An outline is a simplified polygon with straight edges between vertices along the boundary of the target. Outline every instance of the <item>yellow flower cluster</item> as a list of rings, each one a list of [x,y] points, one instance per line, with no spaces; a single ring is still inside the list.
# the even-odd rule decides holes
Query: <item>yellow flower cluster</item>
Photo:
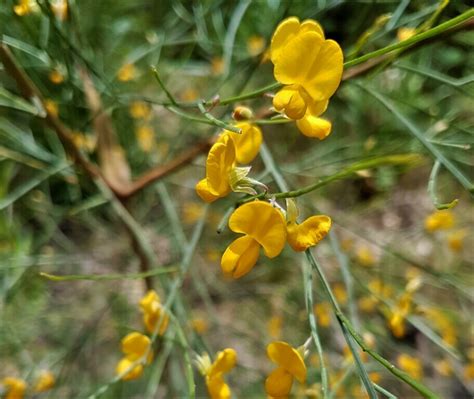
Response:
[[[304,135],[322,140],[330,134],[331,128],[331,122],[318,117],[327,109],[329,98],[333,95],[340,83],[343,69],[343,56],[341,48],[335,41],[326,39],[323,30],[319,24],[312,20],[306,20],[301,23],[297,17],[290,17],[281,22],[276,29],[271,41],[270,56],[271,60],[274,65],[274,75],[276,80],[285,86],[274,96],[273,103],[276,110],[295,120],[298,128]]]
[[[28,387],[26,381],[20,378],[12,377],[4,377],[0,382],[0,391],[3,391],[5,394],[4,399],[21,399],[25,396]],[[37,394],[51,390],[55,385],[55,379],[54,375],[51,371],[47,370],[41,370],[37,376],[34,386],[30,393]]]
[[[261,247],[268,258],[273,258],[279,255],[287,242],[296,251],[303,251],[310,247],[315,245],[326,236],[331,226],[331,220],[328,216],[320,215],[310,217],[300,224],[296,222],[298,211],[293,201],[287,201],[286,221],[281,210],[264,201],[254,201],[243,205],[234,211],[229,220],[229,229],[243,235],[232,242],[223,254],[221,261],[221,266],[224,273],[238,279],[251,271],[259,257]]]
[[[151,339],[146,335],[137,332],[133,332],[126,335],[121,341],[121,349],[124,355],[118,363],[116,367],[116,373],[123,381],[133,380],[139,378],[142,374],[144,369],[144,365],[150,364],[153,358],[152,345]],[[139,305],[143,314],[143,321],[147,331],[153,336],[156,334],[161,335],[165,333],[169,323],[169,317],[161,303],[159,296],[154,290],[150,290],[140,301]]]

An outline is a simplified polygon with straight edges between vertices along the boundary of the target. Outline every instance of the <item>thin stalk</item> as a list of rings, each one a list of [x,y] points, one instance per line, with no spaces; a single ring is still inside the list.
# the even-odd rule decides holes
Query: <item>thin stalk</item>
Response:
[[[457,198],[448,203],[439,203],[436,193],[436,181],[437,177],[441,164],[439,160],[435,160],[432,170],[430,174],[427,190],[431,198],[433,203],[438,210],[450,209],[456,206],[459,201]]]
[[[85,280],[100,281],[123,280],[134,279],[142,279],[148,277],[155,276],[163,274],[173,273],[179,270],[175,267],[169,267],[167,268],[156,268],[147,272],[123,274],[124,273],[102,274],[91,274],[69,275],[61,275],[51,274],[43,272],[38,273],[40,276],[52,281],[60,282],[67,281]]]
[[[156,67],[151,67],[152,72],[154,76],[161,88],[165,93],[169,100],[173,106],[179,106],[172,94],[169,91],[162,80],[160,76]]]
[[[214,117],[211,113],[206,110],[204,106],[205,102],[201,102],[197,104],[199,109],[200,110],[206,119],[210,121],[213,125],[220,127],[226,130],[229,130],[236,133],[240,134],[242,133],[242,129],[238,128],[237,127],[222,121]]]

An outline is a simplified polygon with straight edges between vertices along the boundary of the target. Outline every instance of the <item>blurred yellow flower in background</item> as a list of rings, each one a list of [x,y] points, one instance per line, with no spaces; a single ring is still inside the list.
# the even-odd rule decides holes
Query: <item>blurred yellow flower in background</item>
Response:
[[[124,337],[121,341],[121,349],[125,356],[120,360],[116,367],[116,372],[118,376],[121,376],[121,379],[125,381],[136,379],[142,375],[145,361],[142,358],[147,354],[146,364],[152,363],[153,354],[150,349],[151,345],[151,340],[145,335],[136,332],[132,332]]]
[[[256,56],[262,53],[265,48],[265,44],[266,44],[265,40],[262,36],[256,35],[251,35],[247,41],[247,50],[250,56]]]
[[[130,104],[129,108],[129,112],[133,119],[148,119],[151,114],[151,109],[148,103],[147,103],[143,101],[135,101]]]
[[[147,125],[144,125],[137,127],[135,132],[140,149],[144,152],[147,153],[151,152],[155,147],[156,143],[153,129]]]
[[[135,78],[137,73],[136,67],[132,64],[128,63],[129,64],[124,64],[119,70],[117,74],[117,78],[119,81],[126,82],[131,80]]]
[[[52,372],[48,370],[42,370],[37,379],[36,384],[34,388],[35,392],[44,392],[49,390],[53,388],[55,384],[55,378]]]
[[[416,34],[416,29],[414,28],[406,27],[402,27],[397,30],[397,37],[399,41],[403,41],[408,39]]]
[[[318,303],[314,305],[313,310],[315,314],[318,324],[323,327],[329,327],[331,322],[331,315],[332,310],[331,306],[328,302],[324,302]]]
[[[64,80],[64,76],[58,69],[54,69],[52,70],[51,70],[48,76],[50,81],[55,84],[61,84]]]
[[[169,317],[161,303],[160,298],[155,290],[150,290],[140,301],[139,305],[143,314],[143,320],[145,325],[148,332],[153,334],[158,327],[158,334],[163,335],[168,327],[169,321]]]
[[[274,315],[268,320],[267,325],[267,329],[269,336],[273,339],[278,339],[281,335],[283,322],[283,318],[279,315]]]
[[[429,232],[433,232],[439,230],[445,230],[451,228],[455,225],[455,218],[453,212],[450,210],[437,210],[431,214],[426,217],[425,222],[425,229]]]
[[[14,13],[19,16],[22,16],[37,12],[39,11],[39,7],[36,1],[37,0],[19,0],[17,4],[13,6]]]
[[[420,380],[423,376],[423,368],[420,359],[411,356],[407,354],[400,354],[397,358],[397,362],[400,368],[414,378]]]
[[[371,267],[375,265],[377,261],[377,260],[372,250],[367,246],[361,246],[357,249],[356,256],[356,261],[361,265],[367,267]]]
[[[199,334],[204,334],[209,330],[209,326],[208,321],[201,317],[196,317],[191,320],[191,326],[194,331]]]

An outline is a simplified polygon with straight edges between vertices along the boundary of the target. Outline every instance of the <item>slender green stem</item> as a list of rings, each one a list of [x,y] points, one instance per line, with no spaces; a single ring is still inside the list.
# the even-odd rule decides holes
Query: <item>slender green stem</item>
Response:
[[[437,177],[441,164],[439,160],[435,160],[434,165],[430,174],[427,190],[431,198],[433,203],[438,210],[450,209],[456,206],[459,201],[457,198],[448,203],[439,203],[436,193],[436,181]]]
[[[238,128],[237,127],[230,124],[224,122],[214,117],[211,113],[206,110],[204,106],[205,102],[201,102],[197,104],[199,109],[205,117],[205,118],[209,120],[212,124],[227,130],[240,134],[242,133],[242,129]]]
[[[344,327],[343,331],[346,330],[363,351],[367,352],[371,357],[390,371],[395,376],[409,385],[426,398],[432,399],[439,398],[438,396],[427,387],[414,379],[408,374],[401,370],[366,345],[363,339],[355,330],[351,323],[342,312],[338,304],[326,278],[321,268],[311,252],[307,249],[306,255],[312,267],[318,274],[322,282],[324,288],[330,300],[340,324]]]
[[[316,316],[314,311],[313,294],[313,285],[311,267],[308,263],[308,267],[303,267],[303,272],[305,292],[305,296],[306,308],[308,315],[311,332],[311,336],[316,348],[320,364],[321,380],[321,390],[323,398],[324,399],[328,398],[328,374],[325,365],[322,346],[318,332]]]
[[[151,67],[152,72],[154,76],[161,88],[165,93],[169,100],[173,106],[179,106],[172,94],[169,91],[166,87],[160,76],[156,67]]]
[[[156,268],[147,272],[137,273],[121,274],[123,273],[103,274],[92,274],[70,275],[61,275],[51,274],[43,272],[39,272],[40,276],[52,281],[62,282],[65,281],[86,280],[99,281],[124,280],[131,279],[142,279],[146,277],[154,276],[164,274],[173,273],[177,271],[177,267],[169,267],[165,268]]]
[[[393,394],[387,390],[377,384],[374,383],[374,388],[379,392],[386,396],[387,398],[392,399],[397,399],[397,396]]]
[[[408,39],[369,53],[365,55],[344,63],[344,68],[348,68],[362,63],[371,59],[391,52],[400,49],[405,49],[421,41],[440,35],[448,29],[453,27],[473,17],[474,17],[474,9],[470,9],[462,14],[422,33],[420,33]]]
[[[269,92],[271,92],[280,88],[283,86],[281,83],[276,82],[248,93],[246,93],[236,96],[226,98],[219,101],[218,105],[228,105],[233,103],[255,98],[263,95]],[[209,101],[206,105],[212,105]]]

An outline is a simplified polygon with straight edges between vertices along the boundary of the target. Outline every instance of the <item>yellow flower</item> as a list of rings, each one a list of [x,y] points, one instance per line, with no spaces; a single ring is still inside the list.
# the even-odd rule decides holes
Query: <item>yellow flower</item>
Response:
[[[464,368],[464,378],[469,381],[473,381],[474,379],[474,362],[470,361]]]
[[[191,320],[191,325],[193,329],[196,333],[201,334],[201,335],[207,332],[209,328],[209,325],[206,319],[199,317],[195,318]]]
[[[54,387],[55,383],[55,378],[52,372],[47,370],[43,370],[39,375],[34,390],[36,392],[43,392],[49,390]]]
[[[412,298],[410,293],[404,293],[399,300],[394,309],[389,313],[389,317],[388,324],[394,336],[398,338],[402,338],[406,332],[406,327],[405,320],[408,315],[412,310]]]
[[[117,74],[117,77],[119,81],[126,82],[132,80],[136,75],[136,69],[134,65],[132,64],[124,64],[119,70]]]
[[[247,41],[247,49],[248,53],[252,56],[256,56],[260,54],[264,50],[265,46],[265,40],[262,36],[256,35],[251,35]]]
[[[451,233],[447,236],[448,245],[450,249],[454,252],[460,252],[463,248],[464,244],[464,240],[468,234],[468,231],[465,229],[460,229],[462,230],[457,230]]]
[[[231,399],[231,394],[230,387],[225,382],[223,376],[225,374],[235,367],[237,360],[237,355],[235,349],[227,348],[222,351],[218,352],[216,359],[212,365],[208,354],[197,357],[197,363],[200,371],[206,378],[206,385],[211,399]]]
[[[265,391],[270,397],[279,398],[284,398],[288,396],[291,390],[294,377],[302,384],[306,382],[307,371],[302,354],[296,349],[292,347],[287,343],[282,341],[278,341],[269,344],[267,347],[267,354],[271,361],[277,364],[278,367],[270,373],[265,382]]]
[[[416,29],[414,28],[406,27],[402,27],[397,30],[397,37],[399,41],[403,41],[408,39],[416,34]]]
[[[14,13],[19,16],[22,16],[39,11],[39,9],[38,5],[35,0],[19,0],[18,4],[13,7]]]
[[[379,384],[381,382],[382,378],[381,374],[377,372],[370,372],[369,375],[370,380],[374,383],[377,384]]]
[[[362,265],[367,267],[371,267],[375,265],[377,260],[375,256],[370,248],[366,246],[362,246],[360,247],[359,247],[356,253],[356,259],[358,263]]]
[[[457,342],[457,334],[455,326],[451,317],[448,317],[446,313],[438,309],[433,308],[429,308],[425,310],[426,317],[434,324],[436,328],[440,333],[443,340],[448,344],[454,346]]]
[[[285,85],[274,98],[274,108],[285,113],[292,119],[300,119],[304,117],[308,108],[312,107],[318,109],[325,108],[327,99],[331,97],[339,85],[342,76],[343,64],[343,57],[341,47],[334,40],[325,40],[323,31],[319,24],[311,19],[301,22],[295,17],[290,17],[281,22],[276,29],[271,42],[271,59],[274,65],[274,75],[276,80]],[[312,115],[318,116],[321,112],[311,112]]]
[[[120,378],[126,381],[139,378],[143,372],[143,365],[145,362],[143,358],[147,353],[146,364],[151,363],[153,355],[152,351],[150,350],[151,340],[145,335],[136,332],[132,332],[124,337],[121,342],[121,349],[125,356],[120,360],[116,367],[116,374],[122,377]]]
[[[346,303],[348,299],[348,295],[345,287],[340,283],[336,283],[333,288],[333,292],[337,300],[340,304],[344,304]]]
[[[73,141],[77,148],[87,152],[92,152],[95,148],[96,144],[96,140],[95,136],[89,135],[84,134],[80,132],[74,132],[73,131],[72,136]]]
[[[64,80],[64,75],[57,69],[53,69],[55,70],[51,70],[48,76],[50,81],[55,84],[61,84]]]
[[[282,316],[277,315],[273,315],[268,321],[267,326],[267,330],[270,337],[274,339],[278,339],[280,337],[282,328],[283,320]]]
[[[322,140],[326,138],[330,134],[332,127],[331,122],[327,120],[313,115],[307,112],[304,117],[296,121],[296,124],[301,133],[308,137],[315,138]]]
[[[434,362],[433,365],[437,373],[445,377],[449,377],[452,373],[453,371],[450,363],[448,359],[444,358],[445,359],[439,359]]]
[[[411,356],[407,354],[400,354],[397,359],[398,364],[401,369],[416,379],[421,379],[423,376],[423,368],[421,363],[419,359]]]
[[[212,202],[219,198],[224,197],[231,192],[230,174],[234,167],[236,159],[235,146],[229,135],[224,135],[224,137],[213,145],[209,152],[206,163],[206,178],[199,181],[196,187],[197,194],[206,202]]]
[[[260,247],[263,247],[265,255],[270,258],[278,256],[283,249],[286,239],[286,225],[282,213],[267,202],[261,201],[254,201],[243,205],[234,211],[229,220],[229,227],[233,232],[245,234],[239,237],[230,244],[224,253],[221,260],[221,266],[224,273],[230,275],[234,278],[239,278],[251,271],[258,259],[260,251]]]
[[[299,213],[295,203],[292,199],[287,199],[287,227],[287,240],[291,247],[296,251],[304,251],[310,247],[319,243],[329,232],[331,225],[331,220],[328,216],[322,215],[311,216],[299,225],[296,221]]]
[[[130,115],[135,119],[148,119],[151,113],[151,110],[149,106],[146,102],[140,101],[135,101],[130,104],[129,111]]]
[[[146,328],[149,333],[154,333],[156,329],[159,328],[158,332],[159,335],[163,335],[168,327],[169,321],[169,316],[166,312],[161,303],[160,298],[155,290],[150,290],[140,301],[139,305],[143,314],[144,314],[143,318]],[[159,327],[158,327],[158,323],[160,323]]]
[[[213,75],[221,75],[224,71],[224,61],[222,57],[221,57],[215,56],[217,57],[213,57],[211,61],[211,70]]]
[[[51,3],[51,10],[58,20],[63,21],[67,18],[68,10],[68,4],[67,0],[56,0]]]
[[[58,106],[56,102],[50,99],[46,99],[44,102],[45,110],[54,116],[57,117],[59,112]]]
[[[7,377],[0,381],[6,389],[6,394],[4,399],[22,399],[26,390],[26,382],[21,379],[13,377]]]
[[[201,203],[195,202],[186,202],[183,207],[182,214],[183,221],[187,224],[193,224],[195,223],[201,218],[204,213],[204,207]]]
[[[136,135],[139,146],[142,151],[148,153],[152,151],[155,146],[155,142],[154,133],[153,129],[149,126],[143,125],[144,126],[139,126],[136,130]]]
[[[184,101],[190,102],[196,100],[199,96],[199,94],[195,89],[191,88],[187,88],[181,93],[180,98]]]
[[[249,122],[244,121],[236,124],[235,126],[243,131],[239,134],[234,132],[228,131],[223,132],[219,138],[218,142],[222,141],[227,134],[232,140],[234,144],[236,161],[241,164],[248,164],[256,157],[258,153],[263,140],[262,131],[258,126],[254,125]]]
[[[454,226],[455,222],[454,214],[449,210],[438,210],[427,216],[425,220],[425,229],[429,232],[433,232],[437,230],[445,230],[450,228]]]
[[[327,302],[323,302],[315,304],[313,310],[316,316],[316,319],[318,323],[321,327],[329,327],[331,322],[331,305]]]

